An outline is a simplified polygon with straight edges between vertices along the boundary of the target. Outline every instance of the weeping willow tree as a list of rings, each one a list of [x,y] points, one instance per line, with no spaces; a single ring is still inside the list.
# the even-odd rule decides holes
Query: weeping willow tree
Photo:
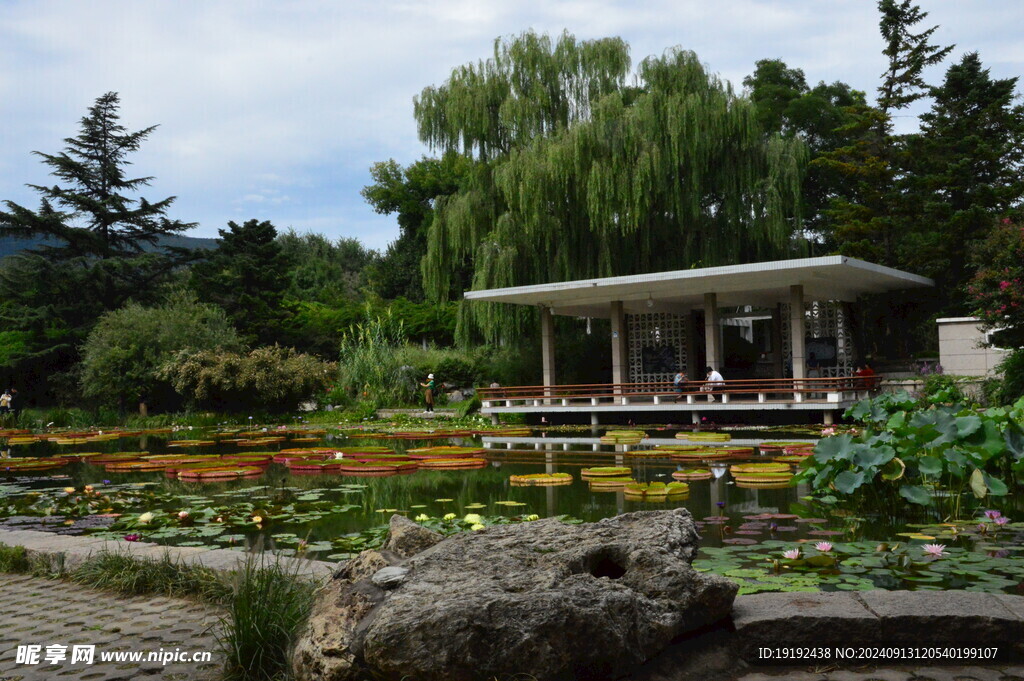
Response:
[[[496,41],[493,58],[455,69],[443,86],[426,88],[414,104],[421,140],[437,151],[457,150],[476,159],[473,169],[461,191],[438,201],[423,265],[425,291],[440,298],[450,290],[450,276],[459,262],[473,261],[473,289],[481,289],[756,261],[791,255],[796,249],[801,180],[807,154],[801,141],[763,133],[751,102],[734,94],[729,85],[706,71],[694,53],[677,49],[641,62],[631,87],[628,46],[618,38],[579,42],[566,33],[556,41],[528,32],[513,39]],[[462,306],[460,337],[475,327],[492,339],[520,334],[533,317],[528,310],[480,303]]]

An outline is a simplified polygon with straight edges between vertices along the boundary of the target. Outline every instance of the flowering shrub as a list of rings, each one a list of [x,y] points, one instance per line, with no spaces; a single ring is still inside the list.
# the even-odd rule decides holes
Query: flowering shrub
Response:
[[[975,252],[979,268],[968,286],[968,291],[976,307],[975,313],[988,329],[1006,329],[1012,340],[1013,345],[1024,345],[1024,225],[1007,218],[1002,220]]]

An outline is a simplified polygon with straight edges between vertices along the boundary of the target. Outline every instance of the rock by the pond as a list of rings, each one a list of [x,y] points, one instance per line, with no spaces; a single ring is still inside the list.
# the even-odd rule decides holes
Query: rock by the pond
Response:
[[[698,537],[688,510],[635,512],[589,524],[569,525],[554,518],[460,533],[402,561],[394,550],[366,552],[352,561],[360,569],[343,569],[321,592],[310,620],[297,645],[292,664],[299,681],[347,681],[366,677],[428,681],[457,681],[521,675],[543,681],[557,678],[598,679],[619,676],[658,653],[676,636],[729,616],[737,586],[724,578],[692,570]],[[409,569],[403,582],[387,592],[374,584],[368,567],[387,561]]]
[[[403,583],[409,570],[407,568],[399,566],[389,566],[379,570],[372,576],[371,580],[374,585],[386,590],[395,588]]]
[[[401,515],[393,515],[390,521],[389,532],[381,550],[393,552],[404,558],[408,557],[425,550],[440,542],[444,537],[439,533],[424,527]]]

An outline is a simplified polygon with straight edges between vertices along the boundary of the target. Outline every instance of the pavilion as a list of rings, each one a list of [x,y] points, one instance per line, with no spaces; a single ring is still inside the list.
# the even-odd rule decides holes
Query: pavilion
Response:
[[[590,412],[592,423],[598,423],[601,413],[656,411],[689,411],[696,423],[701,411],[786,410],[822,410],[825,421],[854,402],[866,386],[852,379],[856,355],[849,307],[859,296],[934,285],[928,278],[844,256],[816,257],[465,292],[466,300],[538,306],[541,311],[543,385],[480,389],[484,412],[495,418],[502,413]],[[556,380],[553,315],[610,319],[612,384],[559,385]],[[717,387],[714,405],[702,391],[705,364],[721,371],[727,381]],[[676,401],[671,382],[676,370],[685,370],[690,380],[681,401]]]

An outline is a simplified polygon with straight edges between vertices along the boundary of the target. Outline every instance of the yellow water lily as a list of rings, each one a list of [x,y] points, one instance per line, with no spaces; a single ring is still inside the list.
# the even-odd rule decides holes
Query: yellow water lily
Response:
[[[70,494],[74,493],[76,491],[74,487],[65,487],[63,490],[65,493]]]
[[[480,524],[482,519],[480,515],[471,513],[466,515],[463,519],[464,522],[468,524]]]
[[[415,517],[415,521],[420,522],[429,520],[431,518],[426,514],[420,514]]]
[[[150,512],[145,512],[139,516],[138,521],[139,524],[147,524],[152,521],[154,517],[154,513]]]
[[[452,513],[448,513],[443,516],[443,520],[448,521],[453,520],[456,518],[456,514]]]
[[[474,531],[482,530],[485,529],[485,525],[478,523],[472,525],[470,529]]]

